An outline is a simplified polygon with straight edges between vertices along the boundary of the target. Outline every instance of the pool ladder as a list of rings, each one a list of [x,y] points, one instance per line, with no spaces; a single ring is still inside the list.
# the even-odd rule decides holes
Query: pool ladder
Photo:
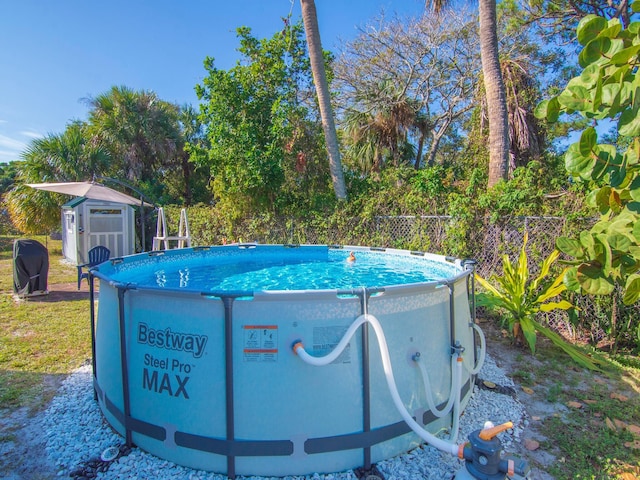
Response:
[[[153,238],[152,250],[155,251],[161,250],[161,245],[166,250],[170,249],[170,241],[177,241],[177,248],[191,247],[191,239],[186,210],[185,208],[181,209],[180,215],[178,236],[173,236],[169,235],[164,211],[161,206],[158,210],[158,216],[156,234]]]

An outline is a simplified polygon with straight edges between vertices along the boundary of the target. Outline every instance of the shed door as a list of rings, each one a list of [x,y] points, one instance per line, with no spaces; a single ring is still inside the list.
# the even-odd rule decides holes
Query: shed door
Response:
[[[88,241],[87,250],[98,245],[106,246],[111,252],[111,257],[118,257],[126,255],[125,248],[125,235],[128,235],[127,226],[125,219],[126,212],[124,207],[90,207],[89,212],[86,233],[88,233],[87,240]]]
[[[64,209],[62,215],[63,255],[69,260],[73,262],[77,262],[77,236],[76,213],[73,209]]]

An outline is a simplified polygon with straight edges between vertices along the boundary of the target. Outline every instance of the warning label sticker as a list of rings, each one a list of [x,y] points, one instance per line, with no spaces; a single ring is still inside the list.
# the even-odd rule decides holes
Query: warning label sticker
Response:
[[[245,325],[243,329],[244,334],[243,343],[244,362],[276,362],[278,353],[278,327],[275,325]]]

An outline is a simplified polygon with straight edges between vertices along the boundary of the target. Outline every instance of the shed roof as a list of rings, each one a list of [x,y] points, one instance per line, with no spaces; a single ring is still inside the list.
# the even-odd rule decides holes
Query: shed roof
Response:
[[[73,208],[79,205],[88,199],[84,197],[77,197],[62,205],[63,208]]]
[[[114,201],[101,200],[93,199],[85,197],[76,197],[61,206],[64,208],[74,208],[83,203],[87,201],[91,202],[92,204],[101,205],[110,205],[127,206],[132,209],[132,206],[130,205]]]

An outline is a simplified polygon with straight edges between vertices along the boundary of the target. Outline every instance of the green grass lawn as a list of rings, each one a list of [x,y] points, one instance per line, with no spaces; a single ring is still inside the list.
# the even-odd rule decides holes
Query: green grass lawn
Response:
[[[89,304],[88,295],[85,299],[70,301],[50,301],[45,297],[35,297],[17,302],[13,296],[13,270],[11,245],[13,239],[2,237],[0,243],[0,299],[0,406],[5,407],[37,406],[42,400],[40,394],[47,375],[67,374],[79,366],[90,357],[91,347],[90,343]],[[76,267],[61,262],[62,258],[60,241],[46,240],[49,252],[49,269],[48,284],[51,291],[57,284],[76,282]],[[41,243],[45,243],[44,237],[35,237]]]

